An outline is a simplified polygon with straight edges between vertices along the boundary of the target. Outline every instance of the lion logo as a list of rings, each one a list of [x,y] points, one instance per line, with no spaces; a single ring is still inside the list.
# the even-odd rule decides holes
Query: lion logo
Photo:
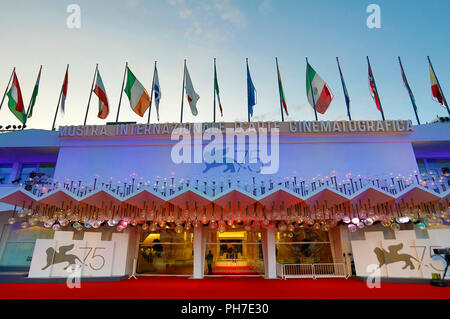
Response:
[[[384,265],[388,265],[389,264],[403,261],[406,264],[401,269],[405,269],[409,266],[410,270],[414,270],[415,268],[412,262],[412,259],[418,261],[416,262],[422,263],[414,257],[408,254],[401,254],[397,253],[403,248],[403,243],[389,246],[388,247],[389,252],[384,249],[377,247],[373,250],[376,255],[379,263],[379,269]]]
[[[82,264],[84,263],[75,255],[66,253],[74,248],[74,244],[70,244],[72,245],[62,246],[60,247],[58,253],[54,248],[50,247],[46,250],[47,258],[47,265],[41,269],[44,270],[53,265],[60,263],[66,262],[69,264],[63,269],[65,270],[71,265],[76,264],[76,260],[77,260]]]

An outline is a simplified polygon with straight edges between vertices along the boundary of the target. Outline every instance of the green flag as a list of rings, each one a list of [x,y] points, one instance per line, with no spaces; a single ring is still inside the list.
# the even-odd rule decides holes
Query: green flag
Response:
[[[28,118],[31,118],[33,110],[36,100],[38,93],[39,86],[41,74],[41,70],[40,68],[39,72],[34,89],[32,95],[29,108],[28,114]]]

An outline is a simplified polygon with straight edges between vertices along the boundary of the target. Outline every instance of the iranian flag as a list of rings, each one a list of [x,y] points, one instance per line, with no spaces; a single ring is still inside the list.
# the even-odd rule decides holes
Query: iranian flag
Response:
[[[96,84],[94,89],[93,92],[98,96],[99,100],[99,111],[97,116],[101,119],[105,119],[108,116],[109,112],[109,106],[105,88],[102,81],[99,71],[97,71],[97,75]]]
[[[13,82],[10,89],[7,94],[8,98],[9,98],[8,105],[9,108],[14,115],[24,124],[26,120],[26,115],[23,102],[21,91],[18,79],[14,70],[13,78]]]
[[[127,81],[126,86],[124,90],[129,99],[130,105],[135,113],[142,117],[150,105],[150,99],[149,95],[141,83],[137,79],[127,66]]]
[[[430,63],[429,62],[430,78],[432,94],[433,98],[437,101],[443,106],[445,107],[445,104],[444,99],[442,94],[441,89],[438,82],[437,81],[436,76],[432,67]]]
[[[315,103],[315,106],[318,113],[324,114],[329,106],[333,98],[333,96],[329,88],[322,78],[316,73],[309,63],[307,63],[306,78],[306,89],[309,103],[313,108]],[[314,101],[312,100],[314,96]]]

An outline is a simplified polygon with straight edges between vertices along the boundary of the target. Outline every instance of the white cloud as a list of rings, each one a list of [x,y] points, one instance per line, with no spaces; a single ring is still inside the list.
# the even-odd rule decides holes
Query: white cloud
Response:
[[[259,5],[258,7],[258,11],[263,15],[265,15],[269,14],[272,8],[272,0],[262,0]]]
[[[246,19],[243,13],[238,7],[233,4],[232,0],[214,0],[214,7],[222,20],[229,22],[235,26],[241,28],[246,26]]]
[[[174,8],[180,18],[184,20],[189,24],[186,30],[186,35],[192,36],[194,35],[204,37],[210,40],[221,40],[233,37],[233,28],[244,28],[246,25],[246,17],[237,5],[231,0],[215,0],[211,1],[197,0],[167,0],[167,3]],[[223,25],[217,22],[222,22]]]
[[[142,1],[143,0],[126,0],[126,5],[131,8],[137,7]]]
[[[192,11],[188,9],[183,9],[179,11],[179,16],[183,19],[185,19],[191,16],[192,15]]]

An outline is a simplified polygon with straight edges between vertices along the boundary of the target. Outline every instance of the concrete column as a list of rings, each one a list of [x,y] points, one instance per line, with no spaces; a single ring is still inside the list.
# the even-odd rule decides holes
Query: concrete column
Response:
[[[276,228],[265,228],[262,233],[262,239],[263,251],[265,270],[265,279],[277,279],[276,268],[276,251],[275,238]]]
[[[21,163],[17,161],[13,163],[12,166],[11,172],[8,180],[5,180],[5,183],[9,184],[14,180],[19,177],[19,176],[21,172]],[[25,181],[21,181],[22,183]]]
[[[193,251],[194,255],[193,260],[193,274],[192,279],[203,279],[204,275],[204,267],[205,251],[204,253],[205,247],[205,240],[204,231],[202,226],[197,226],[199,227],[194,227],[193,240]]]

